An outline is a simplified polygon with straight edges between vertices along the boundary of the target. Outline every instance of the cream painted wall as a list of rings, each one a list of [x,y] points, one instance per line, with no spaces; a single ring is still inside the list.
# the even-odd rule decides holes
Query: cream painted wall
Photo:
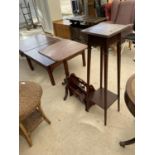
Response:
[[[52,35],[53,33],[53,24],[52,24],[54,20],[57,20],[62,19],[61,9],[60,4],[60,0],[48,0],[48,4],[50,15],[50,19],[51,17],[50,21],[52,29],[51,30]]]
[[[53,27],[52,22],[55,20],[63,19],[62,18],[60,6],[60,0],[35,0],[37,6],[37,10],[39,18],[45,32],[52,33],[53,33]]]
[[[60,0],[48,0],[49,9],[52,22],[53,20],[57,20],[62,19],[61,10],[60,4]]]

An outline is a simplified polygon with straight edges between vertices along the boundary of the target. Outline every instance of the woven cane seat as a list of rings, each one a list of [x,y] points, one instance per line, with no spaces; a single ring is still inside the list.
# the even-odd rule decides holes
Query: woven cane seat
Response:
[[[19,84],[19,115],[20,121],[24,120],[25,118],[33,112],[40,103],[41,98],[42,94],[42,90],[41,86],[33,82],[27,81],[20,81]]]

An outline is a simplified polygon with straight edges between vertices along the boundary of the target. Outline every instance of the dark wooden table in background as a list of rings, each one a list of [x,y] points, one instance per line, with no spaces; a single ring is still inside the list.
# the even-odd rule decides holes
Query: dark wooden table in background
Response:
[[[49,37],[45,35],[40,34],[36,34],[31,36],[25,38],[27,39],[21,39],[19,42],[19,50],[20,54],[25,56],[29,65],[30,69],[33,70],[34,70],[34,68],[31,61],[32,60],[44,67],[47,71],[49,75],[52,85],[55,85],[55,81],[52,73],[54,69],[58,66],[63,63],[65,71],[66,76],[68,76],[69,72],[68,68],[67,61],[76,56],[80,54],[82,55],[83,65],[84,67],[85,65],[85,55],[84,50],[81,51],[77,53],[71,57],[68,56],[66,59],[65,64],[64,61],[55,61],[55,60],[44,55],[39,52],[54,44],[61,41],[62,40],[57,38],[51,37]],[[57,51],[59,56],[59,53],[62,53],[62,51]]]
[[[121,33],[129,27],[125,25],[111,24],[103,22],[101,23],[83,30],[84,33],[88,34],[88,48],[87,67],[87,80],[88,86],[90,83],[90,74],[91,54],[91,47],[94,46],[100,46],[100,88],[94,92],[91,93],[88,98],[89,98],[87,110],[89,109],[91,105],[96,104],[100,106],[100,107],[104,109],[104,123],[106,126],[107,122],[107,109],[111,106],[114,101],[118,99],[118,112],[120,109],[120,80],[121,60]],[[115,44],[113,43],[117,43],[117,95],[112,92],[108,90],[108,49],[111,44]],[[104,88],[102,88],[102,84],[103,78],[102,74],[103,70],[103,62],[104,62]],[[104,61],[103,61],[103,57],[104,57]]]

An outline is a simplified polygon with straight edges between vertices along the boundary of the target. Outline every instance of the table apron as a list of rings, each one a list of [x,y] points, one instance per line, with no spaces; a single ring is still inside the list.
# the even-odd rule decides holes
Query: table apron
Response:
[[[121,33],[118,34],[110,38],[106,38],[100,37],[97,36],[97,37],[90,35],[88,35],[88,43],[92,45],[93,46],[104,46],[106,42],[109,47],[111,45],[118,42],[121,43]]]

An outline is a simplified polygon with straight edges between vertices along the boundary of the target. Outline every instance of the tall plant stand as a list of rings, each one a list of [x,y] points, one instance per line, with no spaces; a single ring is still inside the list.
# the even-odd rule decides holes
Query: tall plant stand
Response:
[[[100,46],[100,88],[93,92],[89,94],[87,101],[87,112],[91,106],[91,105],[96,104],[100,106],[100,107],[104,109],[104,123],[106,126],[107,122],[107,110],[118,98],[118,111],[120,111],[120,80],[121,60],[121,32],[127,29],[128,27],[129,26],[115,24],[111,24],[103,22],[99,24],[83,30],[84,33],[88,34],[88,48],[87,67],[87,80],[88,86],[90,83],[90,75],[91,55],[91,47],[94,46]],[[117,94],[114,93],[108,90],[108,49],[110,45],[116,43],[117,45]],[[103,73],[103,67],[104,69],[104,89],[102,85]]]

